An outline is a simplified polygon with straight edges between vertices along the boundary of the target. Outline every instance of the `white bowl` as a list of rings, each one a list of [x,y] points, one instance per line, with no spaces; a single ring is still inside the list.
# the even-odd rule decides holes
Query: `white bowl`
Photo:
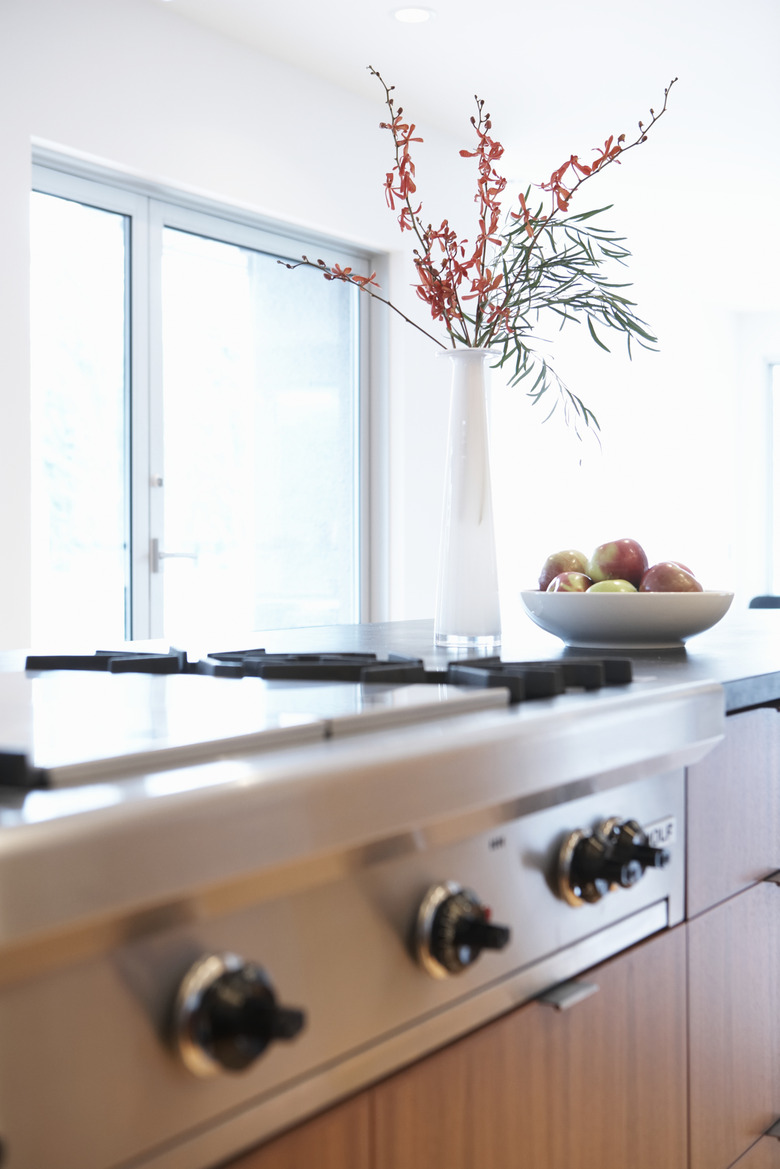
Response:
[[[664,648],[680,646],[687,638],[712,627],[726,614],[734,593],[719,591],[687,592],[584,593],[529,590],[520,593],[527,613],[536,624],[571,646],[597,648],[606,647]]]

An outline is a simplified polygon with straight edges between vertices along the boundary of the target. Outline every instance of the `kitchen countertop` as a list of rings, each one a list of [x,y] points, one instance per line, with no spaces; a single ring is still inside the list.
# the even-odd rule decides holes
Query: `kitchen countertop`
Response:
[[[727,713],[751,706],[780,701],[780,610],[750,610],[735,603],[724,619],[712,629],[689,639],[685,646],[672,649],[569,649],[556,637],[538,628],[519,608],[504,620],[503,641],[500,651],[503,660],[566,660],[570,658],[630,658],[637,672],[649,680],[652,674],[663,685],[712,680],[723,686]],[[433,621],[427,619],[354,625],[329,625],[255,632],[243,639],[233,634],[185,641],[191,658],[226,649],[262,646],[270,652],[366,651],[382,656],[389,652],[423,658],[429,667],[470,656],[440,649],[433,645]],[[0,672],[24,668],[26,650],[0,651]],[[136,648],[165,653],[170,646],[166,640],[130,643]],[[35,651],[92,652],[93,647],[39,646]]]
[[[727,713],[753,706],[780,701],[780,610],[731,609],[724,619],[710,631],[691,637],[684,647],[669,649],[569,649],[556,637],[538,628],[522,613],[505,623],[500,653],[503,660],[566,660],[570,658],[629,658],[634,664],[634,673],[648,681],[652,675],[662,686],[712,680],[723,686]],[[431,665],[451,660],[454,655],[433,645],[431,620],[421,620],[356,626],[343,625],[269,632],[257,636],[268,651],[347,649],[397,653],[423,657]]]

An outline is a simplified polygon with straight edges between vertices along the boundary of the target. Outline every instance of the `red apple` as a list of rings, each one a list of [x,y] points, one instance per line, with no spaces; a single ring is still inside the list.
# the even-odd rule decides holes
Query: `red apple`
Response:
[[[676,562],[661,562],[650,567],[643,576],[638,591],[661,592],[690,592],[703,591],[702,586],[691,573]]]
[[[546,591],[554,592],[558,591],[565,592],[584,592],[592,585],[592,579],[581,572],[571,571],[566,571],[555,576],[548,586]]]
[[[545,562],[539,578],[539,589],[545,591],[554,577],[564,572],[572,572],[587,573],[588,558],[581,552],[573,549],[566,549],[549,555]]]
[[[620,579],[625,580],[637,587],[648,568],[648,559],[641,545],[633,539],[624,538],[599,545],[591,556],[586,573],[596,582],[612,579]]]

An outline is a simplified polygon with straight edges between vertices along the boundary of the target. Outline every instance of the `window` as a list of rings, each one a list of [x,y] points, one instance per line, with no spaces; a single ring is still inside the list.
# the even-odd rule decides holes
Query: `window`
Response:
[[[71,630],[84,613],[97,636],[122,637],[129,621],[126,609],[129,572],[127,378],[127,273],[129,216],[35,193],[32,206],[31,282],[32,286],[32,565],[34,633],[44,638]]]
[[[359,291],[302,267],[290,273],[278,259],[297,259],[313,242],[276,235],[259,226],[39,167],[32,197],[33,637],[36,644],[77,634],[107,644],[113,639],[155,637],[171,640],[198,633],[352,621],[360,618],[361,580],[361,436],[365,420],[362,370],[366,349]],[[366,258],[327,246],[328,259],[366,271]]]

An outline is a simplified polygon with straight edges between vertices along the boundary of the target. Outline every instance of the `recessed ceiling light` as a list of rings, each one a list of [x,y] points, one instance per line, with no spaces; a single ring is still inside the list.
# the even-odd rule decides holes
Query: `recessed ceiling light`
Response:
[[[429,8],[417,7],[405,7],[394,10],[392,14],[397,21],[405,23],[422,23],[431,19],[435,14],[434,10]]]

